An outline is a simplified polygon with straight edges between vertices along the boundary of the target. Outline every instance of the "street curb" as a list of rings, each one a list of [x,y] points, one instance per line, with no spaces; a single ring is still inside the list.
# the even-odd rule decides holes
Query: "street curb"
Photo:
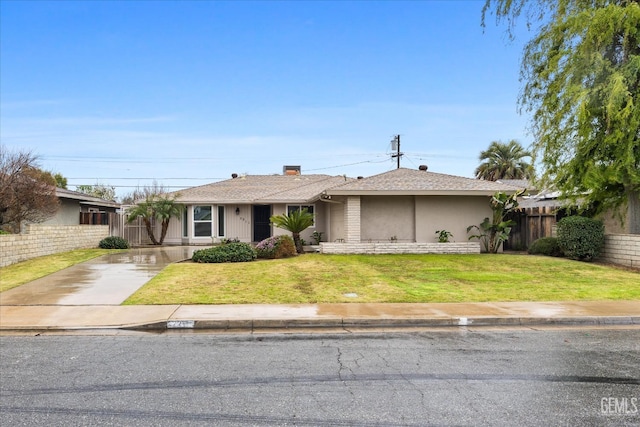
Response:
[[[145,325],[130,327],[125,329],[156,329],[179,330],[184,329],[211,330],[245,330],[268,329],[323,329],[380,328],[445,327],[502,326],[573,325],[595,326],[614,325],[640,325],[640,316],[586,316],[582,317],[550,317],[546,318],[534,317],[465,317],[443,318],[344,318],[322,319],[257,319],[235,320],[185,320],[161,322]]]
[[[391,329],[414,328],[493,327],[568,326],[613,326],[640,325],[640,316],[598,316],[564,317],[480,317],[406,318],[359,318],[291,319],[195,320],[178,320],[156,321],[149,323],[121,325],[81,326],[0,327],[0,332],[55,331],[110,330],[153,331],[178,331],[183,330],[216,331],[293,330],[306,330],[341,329],[347,331],[351,329],[374,329],[378,328]]]

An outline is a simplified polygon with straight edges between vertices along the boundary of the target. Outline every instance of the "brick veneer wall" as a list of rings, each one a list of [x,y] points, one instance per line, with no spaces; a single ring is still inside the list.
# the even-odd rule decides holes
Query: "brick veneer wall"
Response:
[[[620,234],[607,234],[605,237],[605,244],[600,259],[604,261],[636,268],[640,268],[640,235]]]
[[[332,243],[322,242],[320,252],[327,254],[423,254],[427,253],[442,254],[473,254],[481,252],[479,242],[449,243],[403,243],[399,242],[395,243],[389,242],[365,243]]]
[[[345,203],[344,218],[346,241],[349,242],[359,242],[361,237],[361,202],[360,197],[356,197],[352,196],[347,198]]]
[[[2,267],[33,258],[46,255],[78,249],[89,248],[97,248],[100,241],[109,235],[109,226],[92,225],[55,226],[35,225],[26,225],[25,233],[16,235],[0,235],[0,267]]]

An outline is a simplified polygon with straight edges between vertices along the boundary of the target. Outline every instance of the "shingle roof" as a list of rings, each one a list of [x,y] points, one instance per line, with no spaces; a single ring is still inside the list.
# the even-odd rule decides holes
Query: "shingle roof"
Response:
[[[527,190],[534,190],[536,189],[534,185],[528,180],[524,179],[499,179],[501,180],[497,180],[497,182]]]
[[[422,195],[463,195],[467,194],[484,195],[491,195],[498,191],[513,193],[518,188],[495,182],[468,178],[405,168],[400,168],[391,171],[347,183],[326,191],[330,195],[365,195],[369,194]]]
[[[179,194],[177,201],[184,203],[250,203],[309,202],[319,198],[320,194],[327,189],[346,182],[354,180],[343,176],[317,175],[246,175],[240,177],[179,191],[173,194]]]

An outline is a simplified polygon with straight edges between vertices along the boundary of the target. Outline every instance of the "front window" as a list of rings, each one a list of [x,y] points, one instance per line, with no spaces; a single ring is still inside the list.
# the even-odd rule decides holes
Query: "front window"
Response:
[[[184,208],[186,209],[183,209],[182,228],[183,237],[188,237],[188,209]]]
[[[218,236],[220,237],[224,237],[225,235],[225,206],[218,206]]]
[[[312,227],[313,226],[315,225],[315,214],[314,205],[288,205],[287,208],[287,215],[289,215],[294,212],[301,210],[305,210],[314,216],[313,223]]]
[[[212,206],[194,206],[194,237],[212,237]]]

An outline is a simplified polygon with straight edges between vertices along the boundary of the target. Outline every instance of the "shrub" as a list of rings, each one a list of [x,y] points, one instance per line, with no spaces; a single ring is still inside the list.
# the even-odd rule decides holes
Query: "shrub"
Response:
[[[297,253],[293,239],[287,235],[281,235],[279,236],[272,236],[258,243],[256,249],[258,258],[268,258],[275,259],[295,256]]]
[[[536,240],[531,244],[528,250],[529,254],[550,256],[559,257],[563,256],[563,252],[559,245],[558,239],[554,237],[544,237]]]
[[[566,256],[572,259],[586,261],[590,261],[598,257],[604,244],[604,226],[602,222],[589,218],[578,216],[571,216],[561,219],[558,223],[557,230],[558,242],[560,247]]]
[[[242,262],[249,262],[256,259],[256,252],[250,244],[246,243],[227,243],[227,244],[205,249],[194,251],[192,258],[193,262],[204,263]]]
[[[111,236],[105,238],[99,242],[99,247],[103,249],[126,249],[130,248],[128,241],[120,237],[115,236]]]
[[[237,238],[223,238],[220,243],[224,245],[225,244],[236,243],[240,243],[240,240]]]

